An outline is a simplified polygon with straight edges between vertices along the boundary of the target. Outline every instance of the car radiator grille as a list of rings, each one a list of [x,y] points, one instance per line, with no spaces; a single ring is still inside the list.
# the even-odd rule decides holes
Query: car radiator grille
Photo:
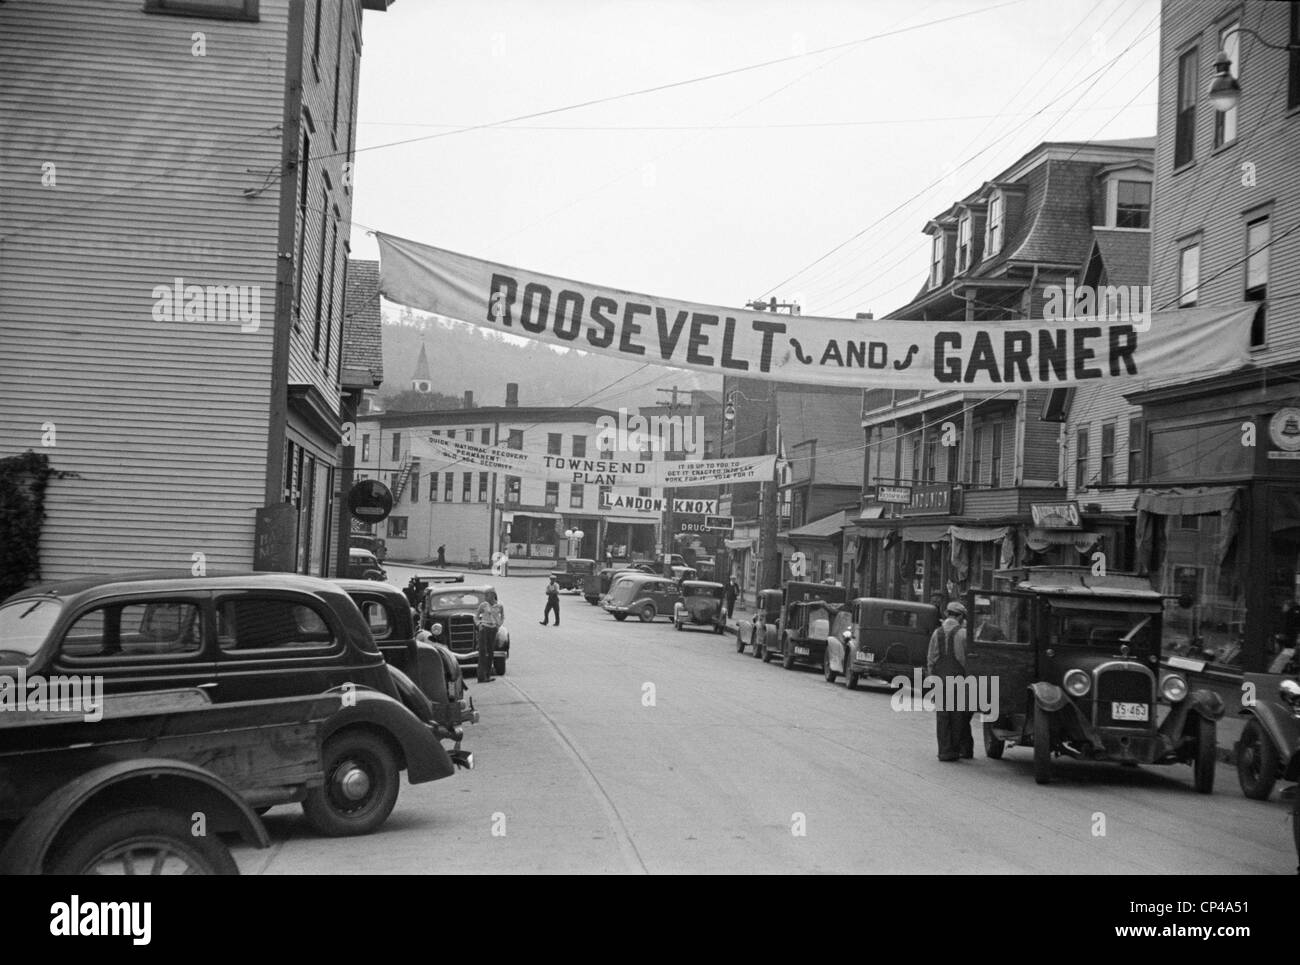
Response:
[[[474,620],[473,616],[451,616],[448,621],[448,644],[452,650],[462,653],[477,651],[477,645]]]
[[[1154,702],[1154,682],[1152,676],[1143,669],[1119,667],[1114,669],[1104,669],[1097,674],[1095,698],[1096,702],[1096,724],[1103,726],[1115,725],[1124,726],[1135,726],[1133,721],[1115,721],[1112,715],[1112,702],[1146,704],[1150,709]]]

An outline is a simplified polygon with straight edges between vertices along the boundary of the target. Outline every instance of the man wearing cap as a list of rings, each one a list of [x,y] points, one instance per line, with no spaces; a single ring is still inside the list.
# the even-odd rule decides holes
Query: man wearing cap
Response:
[[[930,639],[927,656],[927,674],[943,678],[943,697],[965,693],[965,687],[948,685],[949,678],[966,676],[965,664],[967,632],[964,626],[967,615],[965,605],[954,601],[947,605],[943,622],[936,629]],[[939,760],[946,762],[972,758],[974,745],[971,728],[972,710],[944,707],[936,712],[936,720]]]

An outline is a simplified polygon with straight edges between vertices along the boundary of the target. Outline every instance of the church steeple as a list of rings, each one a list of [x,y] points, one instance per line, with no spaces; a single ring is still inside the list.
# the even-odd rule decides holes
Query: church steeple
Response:
[[[410,387],[417,392],[427,394],[432,392],[431,375],[425,347],[422,343]]]

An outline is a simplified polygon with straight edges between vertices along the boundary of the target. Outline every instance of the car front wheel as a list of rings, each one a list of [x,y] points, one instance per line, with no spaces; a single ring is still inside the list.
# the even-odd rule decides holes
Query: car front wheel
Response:
[[[829,683],[834,683],[839,674],[832,668],[831,656],[828,650],[823,659],[823,668],[825,681]]]
[[[787,637],[782,639],[782,668],[788,670],[792,670],[794,666],[794,661],[793,646],[789,638]]]
[[[394,807],[400,787],[400,771],[394,753],[382,738],[359,731],[344,732],[326,741],[323,754],[325,781],[323,786],[311,790],[303,804],[304,813],[312,827],[322,834],[337,837],[369,834],[383,824]]]
[[[195,836],[188,816],[170,809],[153,807],[114,812],[98,818],[78,829],[45,864],[47,873],[59,875],[155,875],[178,874],[236,875],[240,872],[226,845],[215,835]]]
[[[653,621],[658,613],[653,603],[646,603],[639,611],[638,615],[641,622],[648,623]]]
[[[507,672],[507,656],[493,658],[493,671],[496,676],[505,676]]]
[[[1002,759],[1005,748],[1005,741],[998,738],[994,735],[993,725],[986,722],[983,726],[983,738],[986,757],[995,760]]]
[[[1257,719],[1251,718],[1247,723],[1239,740],[1237,751],[1237,770],[1239,782],[1244,795],[1255,800],[1264,800],[1269,797],[1277,779],[1279,767],[1279,755],[1271,739],[1264,731]]]
[[[627,617],[627,613],[614,613],[613,616],[616,620],[620,622],[625,621]]]

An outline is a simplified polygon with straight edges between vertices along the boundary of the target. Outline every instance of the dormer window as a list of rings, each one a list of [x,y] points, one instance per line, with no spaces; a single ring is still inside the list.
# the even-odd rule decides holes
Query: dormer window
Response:
[[[956,259],[956,273],[962,273],[970,266],[971,246],[971,218],[969,214],[961,218],[958,224]]]
[[[1150,228],[1152,185],[1148,182],[1121,180],[1115,183],[1116,197],[1114,227],[1123,228]]]
[[[933,235],[930,273],[928,287],[933,288],[938,287],[943,281],[944,255],[944,247],[945,237],[944,232],[940,230]]]
[[[1004,213],[1004,199],[1001,192],[997,192],[990,197],[987,208],[987,214],[985,248],[985,258],[995,255],[1000,251],[1002,244]]]

